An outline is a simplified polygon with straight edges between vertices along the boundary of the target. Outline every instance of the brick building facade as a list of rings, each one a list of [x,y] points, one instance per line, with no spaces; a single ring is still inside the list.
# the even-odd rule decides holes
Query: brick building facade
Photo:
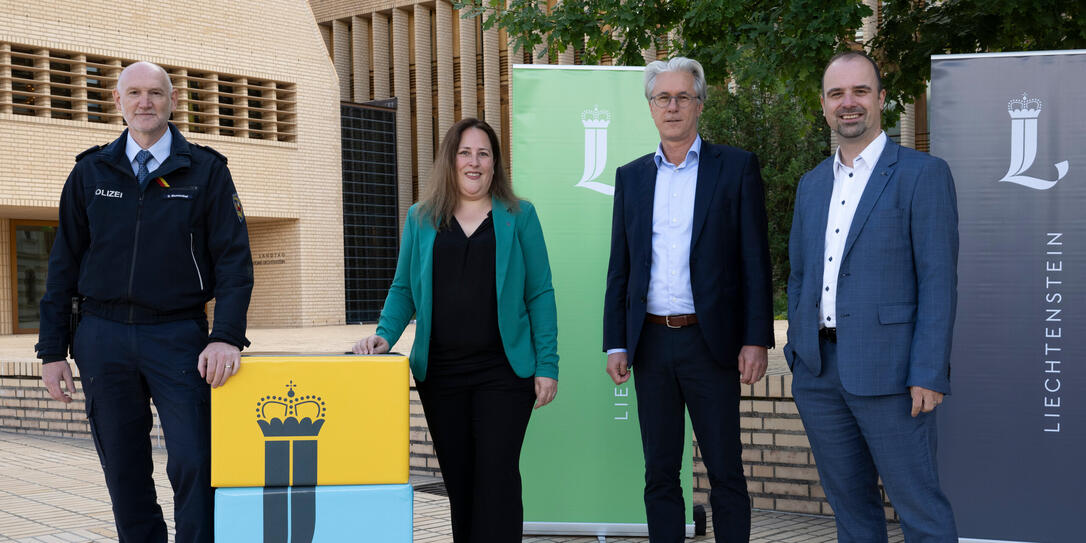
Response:
[[[120,5],[97,0],[76,3],[53,1],[25,3],[4,0],[0,22],[0,284],[11,288],[0,288],[0,335],[36,329],[37,301],[44,287],[44,266],[61,188],[78,152],[114,140],[125,127],[109,93],[122,67],[136,60],[154,61],[167,69],[182,98],[172,120],[189,140],[212,147],[226,156],[249,221],[256,281],[249,317],[250,326],[300,326],[344,323],[344,288],[338,80],[307,4],[284,0],[221,3],[206,0],[171,4],[168,9],[155,4]]]

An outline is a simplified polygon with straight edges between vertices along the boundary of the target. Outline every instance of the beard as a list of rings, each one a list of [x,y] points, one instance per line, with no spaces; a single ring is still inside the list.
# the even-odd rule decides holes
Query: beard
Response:
[[[856,120],[860,122],[846,124],[839,119],[834,129],[837,134],[843,138],[852,139],[860,137],[867,131],[868,127],[864,121],[866,118],[866,111],[862,110],[852,110],[843,112],[843,114],[858,113],[863,116]]]

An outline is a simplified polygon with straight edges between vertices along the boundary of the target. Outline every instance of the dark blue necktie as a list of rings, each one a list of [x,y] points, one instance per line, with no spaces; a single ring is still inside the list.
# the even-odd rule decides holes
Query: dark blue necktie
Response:
[[[140,185],[141,190],[145,188],[146,186],[149,175],[147,164],[153,157],[152,153],[142,148],[137,154],[135,158],[138,164],[137,178]]]

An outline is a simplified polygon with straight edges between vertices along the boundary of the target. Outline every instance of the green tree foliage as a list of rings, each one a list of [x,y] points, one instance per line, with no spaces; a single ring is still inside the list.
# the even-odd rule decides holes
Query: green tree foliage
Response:
[[[899,103],[912,102],[912,97],[923,93],[930,74],[930,57],[937,54],[1078,49],[1086,48],[1086,3],[1082,0],[946,0],[938,2],[913,0],[904,2],[887,2],[883,5],[882,22],[873,40],[868,44],[882,64],[885,84],[892,99]]]
[[[538,0],[460,0],[455,4],[465,17],[483,16],[483,28],[499,26],[512,36],[518,50],[532,50],[539,44],[546,45],[543,55],[554,55],[571,47],[582,50],[585,64],[595,64],[604,56],[609,56],[626,65],[644,65],[641,50],[651,46],[664,47],[699,60],[704,65],[709,83],[737,82],[744,87],[757,85],[767,88],[777,88],[798,98],[806,113],[813,121],[823,65],[830,56],[853,36],[855,30],[872,11],[857,0],[814,1],[806,0],[566,0],[548,8]],[[676,40],[670,41],[665,37],[673,31]]]
[[[812,123],[800,110],[799,101],[777,88],[743,88],[732,94],[724,87],[712,87],[699,124],[699,131],[707,141],[735,146],[754,152],[758,156],[766,189],[766,204],[769,221],[769,241],[775,291],[774,313],[780,315],[786,312],[785,289],[789,272],[788,255],[788,242],[792,220],[795,191],[799,178],[828,155],[828,129],[824,123]]]
[[[498,26],[507,31],[519,49],[533,50],[536,45],[545,44],[544,54],[552,55],[571,47],[582,50],[585,64],[594,64],[607,55],[626,65],[643,65],[641,50],[653,46],[698,59],[705,66],[709,82],[719,84],[733,79],[743,87],[778,88],[797,97],[809,119],[816,123],[822,68],[833,52],[855,45],[855,32],[872,10],[856,0],[563,0],[548,8],[543,0],[458,0],[455,4],[465,17],[483,16],[483,28]],[[888,0],[881,3],[881,19],[875,37],[864,46],[881,63],[889,102],[883,120],[884,127],[896,124],[902,106],[924,92],[930,73],[930,57],[935,54],[1072,49],[1086,48],[1086,0]]]

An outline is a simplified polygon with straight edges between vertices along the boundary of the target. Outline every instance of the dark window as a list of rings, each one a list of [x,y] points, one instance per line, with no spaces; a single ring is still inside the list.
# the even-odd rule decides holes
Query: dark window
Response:
[[[341,105],[343,190],[346,323],[375,322],[378,318],[395,271],[399,236],[396,163],[396,138],[395,109],[346,103]]]
[[[39,302],[45,290],[49,254],[56,235],[56,222],[38,221],[12,221],[12,254],[14,265],[13,297],[15,301],[12,305],[14,316],[14,333],[32,333],[37,332],[40,317]]]

